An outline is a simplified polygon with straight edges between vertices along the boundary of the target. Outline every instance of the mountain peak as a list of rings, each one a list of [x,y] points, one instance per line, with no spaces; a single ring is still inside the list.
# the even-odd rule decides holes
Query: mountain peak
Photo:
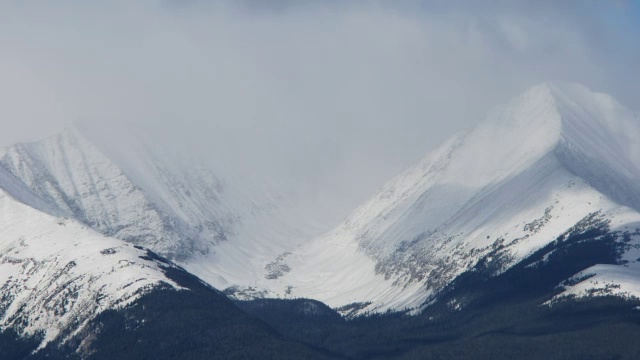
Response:
[[[630,224],[636,221],[640,207],[640,128],[637,116],[607,95],[596,93],[581,85],[561,83],[543,83],[529,89],[506,104],[496,108],[482,121],[424,157],[421,162],[389,182],[333,231],[302,246],[281,262],[291,269],[277,284],[266,282],[265,287],[277,293],[293,287],[295,296],[316,296],[334,306],[356,301],[373,301],[376,311],[417,306],[437,294],[459,275],[471,269],[481,258],[496,259],[494,250],[500,249],[500,268],[507,268],[571,229],[583,219],[600,214],[613,224]],[[355,273],[361,288],[354,289],[342,284],[343,279],[353,279]],[[332,273],[340,282],[328,283],[326,273]],[[317,282],[309,281],[316,275]]]
[[[486,118],[462,136],[456,151],[457,155],[449,165],[459,168],[454,172],[457,179],[461,173],[469,175],[462,177],[465,183],[481,186],[496,178],[496,174],[519,172],[548,154],[554,154],[571,171],[591,182],[595,172],[615,172],[628,179],[640,177],[640,145],[637,141],[640,136],[640,122],[638,115],[629,110],[608,95],[591,91],[585,86],[569,83],[553,83],[547,82],[530,88],[507,104],[494,108]],[[593,169],[586,172],[583,166]]]
[[[531,110],[535,108],[545,109],[554,113],[554,121],[560,121],[558,130],[562,132],[563,137],[572,131],[583,131],[582,135],[598,135],[583,133],[588,130],[599,132],[603,131],[610,132],[615,136],[622,134],[621,128],[638,128],[638,116],[607,94],[593,91],[584,85],[566,82],[545,82],[527,89],[519,96],[513,99],[506,106],[498,107],[494,110],[500,112],[510,108],[517,115],[522,115],[522,112],[528,112],[538,122],[546,120]],[[511,121],[518,121],[516,117]]]
[[[537,98],[552,98],[557,106],[568,99],[574,99],[571,101],[586,100],[593,100],[593,97],[606,97],[612,100],[613,98],[606,94],[593,91],[583,84],[560,81],[546,81],[530,87],[524,91],[519,97],[524,97],[534,101]]]
[[[607,94],[595,92],[580,84],[547,82],[533,87],[509,104],[516,109],[506,113],[512,115],[531,114],[532,124],[518,130],[531,140],[520,144],[524,150],[532,150],[531,142],[543,143],[564,167],[616,202],[640,210],[640,186],[637,181],[640,177],[640,144],[637,140],[640,136],[640,119],[638,114],[628,109]],[[513,121],[517,123],[523,117],[514,116]],[[536,107],[545,111],[531,112]],[[545,130],[536,132],[536,128]]]

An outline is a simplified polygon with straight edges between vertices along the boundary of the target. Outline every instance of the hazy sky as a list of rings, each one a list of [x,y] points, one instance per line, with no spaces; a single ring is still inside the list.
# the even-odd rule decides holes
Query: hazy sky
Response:
[[[97,2],[65,0],[53,2],[37,1],[0,1],[0,145],[42,137],[74,121],[131,124],[162,133],[176,144],[187,142],[225,162],[235,162],[277,182],[292,178],[330,192],[332,197],[344,201],[346,207],[361,201],[382,184],[450,135],[481,118],[489,108],[544,80],[562,80],[582,83],[595,90],[608,92],[633,109],[640,109],[640,8],[635,1],[312,1],[263,0],[225,1],[116,0]]]

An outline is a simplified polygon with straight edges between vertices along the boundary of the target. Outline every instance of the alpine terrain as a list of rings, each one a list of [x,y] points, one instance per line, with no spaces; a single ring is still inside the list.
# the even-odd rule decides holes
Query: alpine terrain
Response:
[[[524,348],[531,358],[632,358],[640,352],[631,340],[640,333],[640,133],[640,117],[608,96],[578,85],[546,83],[534,87],[492,112],[469,130],[455,136],[391,181],[331,230],[333,217],[318,214],[309,198],[234,172],[232,166],[213,166],[206,157],[166,149],[147,134],[119,129],[104,130],[71,126],[50,138],[0,149],[0,359],[60,359],[349,358],[502,358],[522,358]]]
[[[0,359],[88,359],[184,358],[185,354],[197,358],[216,356],[242,358],[263,356],[324,358],[325,356],[296,343],[287,342],[263,323],[245,314],[222,294],[171,262],[142,247],[100,234],[56,209],[48,202],[40,198],[16,178],[0,167],[0,221]],[[47,209],[54,216],[37,209]]]
[[[618,242],[624,243],[614,264],[594,264],[568,279],[558,297],[614,294],[629,298],[640,296],[640,164],[640,117],[604,94],[595,93],[580,85],[564,84],[543,84],[530,89],[504,106],[498,107],[471,129],[453,138],[423,158],[417,165],[390,181],[335,229],[282,254],[273,261],[283,270],[280,276],[265,276],[259,284],[276,296],[300,296],[322,300],[334,308],[356,303],[367,304],[360,311],[412,310],[418,311],[434,301],[456,278],[480,265],[491,269],[491,275],[497,275],[518,264],[536,252],[577,232],[602,228]],[[549,250],[539,262],[544,262],[553,251]]]

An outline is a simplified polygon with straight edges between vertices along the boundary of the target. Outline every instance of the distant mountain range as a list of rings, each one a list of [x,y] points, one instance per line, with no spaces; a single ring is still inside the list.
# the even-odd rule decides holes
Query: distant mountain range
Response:
[[[386,343],[365,332],[363,322],[398,326],[397,336],[407,336],[408,326],[428,327],[425,322],[466,316],[475,312],[494,313],[499,318],[519,305],[535,314],[567,308],[567,303],[614,304],[607,308],[632,310],[640,299],[640,117],[605,94],[595,93],[581,85],[548,83],[531,88],[424,157],[420,162],[389,182],[332,230],[296,197],[269,186],[208,165],[190,156],[172,153],[141,135],[121,130],[113,141],[97,141],[91,129],[70,128],[42,141],[0,149],[0,354],[5,358],[106,358],[109,348],[123,358],[155,358],[204,358],[215,355],[232,358],[259,358],[257,354],[279,358],[353,358],[409,356],[415,345]],[[398,320],[387,312],[415,315],[409,320]],[[333,340],[329,333],[341,334],[342,340]],[[358,316],[378,314],[370,320]],[[377,348],[370,354],[360,348]],[[192,342],[192,354],[185,355]]]

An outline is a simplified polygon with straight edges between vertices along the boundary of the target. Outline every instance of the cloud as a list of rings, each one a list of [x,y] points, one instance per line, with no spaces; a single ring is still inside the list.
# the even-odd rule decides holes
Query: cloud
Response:
[[[612,3],[539,1],[445,2],[323,1],[319,2],[267,1],[196,1],[84,2],[69,0],[52,4],[6,2],[0,5],[0,85],[2,133],[0,143],[40,137],[70,122],[123,123],[153,131],[176,146],[199,144],[199,150],[267,180],[318,194],[345,212],[371,194],[376,188],[452,134],[479,119],[491,107],[505,101],[527,87],[546,80],[578,81],[596,90],[608,92],[631,106],[640,103],[637,34],[635,7],[631,2]]]

